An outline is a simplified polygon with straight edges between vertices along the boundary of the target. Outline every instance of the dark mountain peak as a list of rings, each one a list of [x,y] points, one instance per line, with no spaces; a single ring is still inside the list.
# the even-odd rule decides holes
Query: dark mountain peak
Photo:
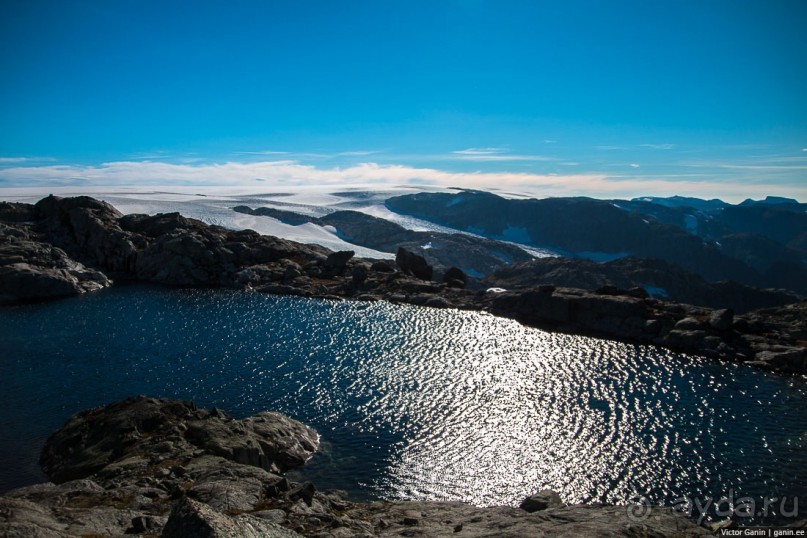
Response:
[[[654,197],[650,196],[634,198],[630,202],[644,202],[651,203],[671,208],[691,208],[702,211],[716,210],[726,206],[731,205],[719,199],[713,199],[707,200],[694,197],[676,196],[667,197]]]
[[[775,196],[768,196],[763,200],[759,200],[747,199],[740,204],[740,206],[763,205],[800,205],[797,199]]]

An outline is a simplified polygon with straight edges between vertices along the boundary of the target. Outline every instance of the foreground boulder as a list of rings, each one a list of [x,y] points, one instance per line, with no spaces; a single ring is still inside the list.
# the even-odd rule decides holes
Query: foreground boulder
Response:
[[[298,533],[256,516],[246,514],[230,517],[214,510],[207,505],[192,500],[187,498],[183,498],[175,504],[161,534],[162,538],[290,538],[301,537]]]
[[[196,408],[192,402],[178,402],[140,397],[81,412],[71,417],[65,425],[47,440],[40,461],[47,476],[55,483],[84,478],[101,470],[117,461],[126,460],[131,462],[154,453],[171,453],[174,460],[186,460],[199,451],[276,473],[303,465],[318,448],[318,436],[315,431],[300,423],[277,413],[264,412],[242,420],[234,420],[216,409],[212,412]]]
[[[403,247],[399,247],[396,256],[396,263],[403,272],[411,275],[422,280],[428,281],[432,279],[433,272],[433,268],[429,265],[424,257],[420,255],[410,251]]]
[[[264,412],[239,421],[218,410],[205,411],[188,402],[138,397],[77,413],[47,441],[42,457],[44,469],[53,482],[21,488],[0,496],[0,537],[47,537],[140,535],[173,538],[196,537],[224,538],[251,537],[293,538],[299,536],[337,537],[358,536],[463,536],[616,536],[690,537],[707,535],[707,531],[669,509],[654,507],[651,516],[636,520],[626,506],[564,505],[556,493],[546,490],[522,502],[525,509],[510,507],[480,508],[461,503],[439,502],[351,503],[342,492],[319,492],[311,482],[293,483],[281,474],[285,469],[302,464],[318,448],[318,434],[306,426],[280,414]]]

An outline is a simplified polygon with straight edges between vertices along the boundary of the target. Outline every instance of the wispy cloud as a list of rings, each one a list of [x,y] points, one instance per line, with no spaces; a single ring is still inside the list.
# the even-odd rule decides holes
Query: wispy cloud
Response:
[[[726,169],[731,170],[747,170],[777,172],[778,171],[790,171],[807,170],[807,163],[801,164],[782,164],[780,163],[801,162],[805,162],[800,158],[784,158],[770,160],[764,159],[748,163],[740,162],[711,162],[707,161],[701,162],[686,162],[680,163],[680,166],[696,168]]]
[[[607,145],[598,145],[594,147],[596,150],[603,151],[608,151],[623,150],[627,148],[621,146]]]
[[[265,150],[261,151],[242,151],[234,152],[235,155],[286,155],[290,153],[285,151],[284,151]]]
[[[537,155],[514,154],[508,153],[506,148],[469,148],[467,149],[454,151],[450,153],[457,159],[469,161],[487,161],[492,162],[501,161],[551,161],[556,159],[552,157]]]
[[[0,157],[0,165],[9,164],[11,165],[25,163],[49,162],[55,160],[51,157]]]
[[[640,166],[639,164],[635,163],[631,163],[629,166],[633,168],[639,168]]]
[[[122,161],[105,163],[95,166],[58,165],[40,166],[22,166],[0,169],[0,186],[46,189],[51,186],[112,187],[126,187],[187,186],[260,191],[270,186],[285,187],[316,185],[362,185],[376,187],[387,185],[418,185],[449,186],[486,189],[514,189],[536,196],[565,196],[584,195],[604,198],[649,195],[669,196],[675,194],[693,196],[723,197],[729,201],[768,195],[784,195],[807,198],[807,188],[769,183],[750,183],[741,179],[714,181],[696,176],[609,175],[603,173],[545,174],[502,172],[453,172],[432,168],[364,163],[347,167],[319,167],[290,160],[248,162],[229,162],[210,164],[183,164],[149,161]]]
[[[381,153],[381,151],[373,150],[375,151],[347,151],[341,152],[334,154],[337,156],[364,156],[373,155]]]
[[[465,155],[492,155],[501,154],[507,151],[505,148],[468,148],[468,149],[453,151],[452,153],[456,154]]]
[[[666,144],[653,144],[647,143],[645,144],[640,144],[639,147],[662,150],[669,150],[677,148],[676,144],[664,143]]]
[[[381,153],[381,151],[375,150],[345,151],[329,153],[325,152],[301,152],[287,151],[265,150],[259,151],[241,151],[233,152],[233,155],[268,156],[286,156],[289,158],[312,159],[330,159],[342,157],[356,157],[367,156]]]
[[[807,165],[746,165],[724,164],[720,164],[719,168],[745,170],[775,171],[798,170],[807,170]]]

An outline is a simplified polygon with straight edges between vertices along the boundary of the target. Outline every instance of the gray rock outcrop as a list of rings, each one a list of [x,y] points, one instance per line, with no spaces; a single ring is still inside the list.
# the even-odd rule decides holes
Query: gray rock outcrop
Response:
[[[45,470],[54,482],[24,487],[0,496],[0,535],[11,538],[138,535],[170,538],[211,537],[217,538],[318,536],[324,538],[410,536],[489,536],[512,537],[537,536],[691,537],[708,535],[707,530],[667,508],[653,507],[652,513],[637,519],[627,506],[564,505],[556,493],[546,489],[524,501],[521,508],[499,506],[486,508],[451,502],[396,502],[352,503],[341,492],[320,492],[310,482],[294,483],[281,475],[282,469],[302,464],[317,447],[317,434],[305,425],[275,413],[266,412],[238,421],[217,410],[207,411],[187,402],[138,397],[77,413],[48,440],[42,458]]]

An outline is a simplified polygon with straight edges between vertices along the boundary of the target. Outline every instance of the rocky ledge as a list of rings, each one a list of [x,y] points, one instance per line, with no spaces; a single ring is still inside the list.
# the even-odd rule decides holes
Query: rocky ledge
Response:
[[[47,440],[40,461],[51,482],[17,489],[0,497],[0,535],[10,537],[116,536],[131,535],[174,537],[264,537],[485,536],[518,537],[528,536],[695,537],[711,533],[668,508],[655,507],[640,518],[629,506],[565,505],[556,493],[546,490],[524,500],[520,507],[477,507],[453,502],[398,502],[352,503],[339,491],[319,491],[311,482],[295,483],[283,476],[284,471],[302,465],[318,448],[318,435],[310,428],[281,414],[266,412],[238,421],[219,410],[203,410],[188,402],[138,397],[78,413]]]
[[[642,287],[623,290],[608,284],[592,290],[523,284],[511,289],[466,290],[467,276],[457,267],[436,273],[421,255],[399,248],[395,262],[354,258],[352,251],[332,252],[324,248],[261,235],[251,230],[234,231],[175,214],[123,215],[108,204],[88,197],[62,198],[49,196],[32,205],[0,202],[0,304],[75,295],[109,286],[114,281],[136,281],[187,287],[227,287],[279,294],[335,299],[380,300],[434,307],[483,310],[530,325],[554,330],[664,346],[674,350],[747,363],[766,369],[807,375],[807,301],[735,315],[731,310],[699,307],[652,299]]]

